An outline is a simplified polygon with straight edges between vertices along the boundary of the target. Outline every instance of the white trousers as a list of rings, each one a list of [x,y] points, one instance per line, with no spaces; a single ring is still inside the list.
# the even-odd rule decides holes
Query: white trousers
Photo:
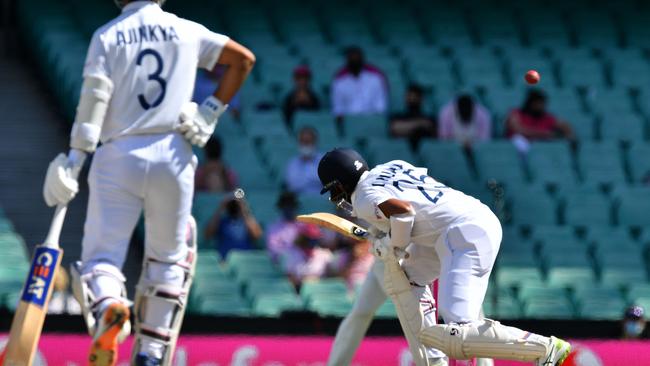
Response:
[[[115,282],[112,286],[110,280],[99,281],[91,286],[97,297],[119,298],[117,285],[126,256],[132,233],[143,211],[145,220],[145,256],[161,262],[174,263],[184,258],[187,254],[186,235],[187,224],[191,211],[196,160],[189,143],[178,133],[126,136],[98,147],[94,155],[88,179],[90,192],[82,246],[82,273],[89,273],[98,265],[106,272],[114,272],[115,276],[110,276]]]

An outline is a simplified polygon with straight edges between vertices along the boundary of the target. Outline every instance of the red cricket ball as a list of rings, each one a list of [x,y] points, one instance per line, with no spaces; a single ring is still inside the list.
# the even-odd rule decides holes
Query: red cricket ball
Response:
[[[540,80],[540,76],[538,72],[534,70],[529,70],[525,75],[525,79],[528,84],[537,84]]]

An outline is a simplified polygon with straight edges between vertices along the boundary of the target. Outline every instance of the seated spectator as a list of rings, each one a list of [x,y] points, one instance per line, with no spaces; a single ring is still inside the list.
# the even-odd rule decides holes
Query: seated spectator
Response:
[[[644,332],[646,326],[645,313],[644,308],[640,306],[636,305],[632,305],[625,310],[624,317],[622,322],[623,330],[622,339],[637,339],[641,338]]]
[[[300,224],[295,219],[299,203],[295,194],[291,192],[282,192],[277,202],[277,207],[279,211],[280,215],[277,221],[267,227],[266,247],[271,257],[274,261],[278,261],[282,254],[288,250],[292,246],[297,238]]]
[[[339,276],[344,278],[350,290],[354,290],[356,286],[363,283],[374,261],[374,257],[370,252],[371,243],[368,241],[358,241],[343,237],[340,240],[340,246],[334,253],[334,258],[330,267],[331,274],[335,276]]]
[[[435,136],[435,131],[436,127],[435,120],[424,112],[423,107],[423,91],[421,87],[413,84],[408,87],[405,98],[405,112],[391,116],[390,123],[390,130],[391,136],[408,138],[413,145],[417,145],[420,139],[424,137],[431,137]]]
[[[285,182],[287,190],[299,195],[302,194],[319,194],[322,188],[322,184],[318,177],[317,171],[318,165],[322,155],[317,149],[317,142],[318,138],[316,130],[311,127],[304,127],[298,132],[299,155],[291,159],[288,163],[285,172]]]
[[[531,89],[528,94],[522,107],[511,112],[506,121],[506,133],[507,137],[513,137],[518,136],[519,140],[522,137],[528,140],[544,140],[562,137],[573,140],[574,134],[569,124],[559,119],[551,113],[547,111],[547,97],[541,90]]]
[[[293,76],[294,87],[285,98],[283,106],[283,110],[286,122],[291,123],[294,113],[298,110],[316,111],[320,109],[320,102],[316,94],[311,87],[311,70],[306,66],[299,66],[294,69]]]
[[[336,74],[331,87],[331,94],[332,112],[340,121],[344,115],[377,114],[385,113],[387,109],[387,82],[385,77],[379,69],[365,62],[363,51],[358,47],[350,47],[346,52],[346,65]]]
[[[54,277],[53,292],[47,309],[49,314],[72,314],[74,315],[81,314],[81,307],[70,291],[69,284],[69,276],[64,267],[59,267]]]
[[[255,249],[255,243],[263,236],[262,228],[251,213],[245,201],[239,199],[235,199],[233,195],[230,195],[223,200],[215,213],[206,226],[204,234],[206,238],[213,238],[217,250],[224,259],[228,252],[233,249],[248,250]]]
[[[233,190],[237,185],[235,173],[229,169],[222,159],[222,146],[220,140],[217,136],[212,136],[205,145],[204,149],[206,161],[197,168],[195,175],[195,188],[198,191],[213,192],[227,192]]]
[[[332,253],[327,249],[320,247],[320,241],[322,237],[320,229],[317,226],[309,224],[301,224],[299,230],[299,234],[294,243],[290,248],[281,255],[281,266],[293,284],[299,287],[301,283],[307,280],[314,280],[319,279],[325,276],[329,265],[332,259]]]
[[[438,137],[442,140],[452,140],[460,143],[469,148],[474,142],[486,141],[491,138],[492,123],[490,115],[486,108],[478,103],[468,94],[462,94],[445,105],[440,111],[438,121]]]
[[[211,71],[202,69],[198,69],[192,98],[192,101],[198,104],[202,103],[206,98],[214,93],[218,86],[220,79],[224,72],[225,68],[221,65],[216,65],[215,69]],[[231,100],[229,103],[228,112],[233,115],[234,118],[239,121],[240,117],[241,105],[239,94],[238,92]]]

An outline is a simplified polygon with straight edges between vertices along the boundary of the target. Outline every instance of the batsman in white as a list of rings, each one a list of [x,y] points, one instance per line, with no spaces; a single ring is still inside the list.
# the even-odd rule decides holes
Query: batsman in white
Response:
[[[210,31],[201,25],[178,17],[161,9],[163,0],[151,1],[115,0],[122,11],[119,16],[97,30],[91,40],[83,72],[83,85],[71,134],[69,155],[60,154],[50,164],[44,186],[44,197],[48,205],[64,204],[73,199],[78,190],[78,183],[70,171],[82,165],[88,154],[94,153],[88,179],[90,191],[80,262],[73,266],[73,289],[83,308],[84,317],[93,339],[89,359],[91,365],[114,365],[117,360],[117,344],[129,334],[129,301],[126,296],[122,271],[131,235],[142,212],[145,218],[145,259],[135,298],[136,335],[132,363],[138,365],[170,365],[180,327],[195,262],[191,252],[195,227],[191,214],[194,176],[197,161],[190,144],[202,147],[211,136],[221,115],[252,69],[256,58],[249,50],[225,36]],[[216,91],[198,106],[190,102],[198,66],[211,71],[217,64],[226,65],[226,70]]]
[[[319,164],[318,175],[324,187],[322,193],[329,192],[331,201],[372,225],[374,231],[390,234],[373,242],[374,253],[384,261],[384,288],[394,303],[403,329],[417,365],[440,364],[439,358],[432,357],[431,348],[439,349],[450,358],[462,360],[476,357],[528,361],[540,366],[560,366],[570,352],[570,344],[556,337],[547,337],[503,325],[494,320],[481,318],[480,313],[490,276],[500,245],[502,234],[500,222],[487,206],[472,197],[443,185],[427,175],[427,169],[416,167],[405,161],[397,160],[382,164],[369,171],[366,161],[355,151],[350,149],[336,149],[325,154]],[[426,313],[431,293],[422,289],[423,284],[431,283],[435,279],[439,280],[438,309],[446,324],[442,325],[435,324],[435,319]],[[398,260],[396,248],[405,249],[411,254],[407,259]]]

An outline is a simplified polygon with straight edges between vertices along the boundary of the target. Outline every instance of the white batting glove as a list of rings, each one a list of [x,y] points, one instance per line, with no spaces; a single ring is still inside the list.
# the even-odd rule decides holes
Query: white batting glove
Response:
[[[382,238],[376,238],[372,240],[372,254],[383,261],[392,260],[396,260],[394,248],[390,245],[390,241],[388,237],[384,237]]]
[[[212,135],[218,122],[218,118],[227,110],[228,105],[223,103],[212,95],[204,100],[200,106],[193,102],[187,103],[182,107],[180,118],[180,124],[176,129],[192,144],[200,147],[204,146]]]
[[[78,192],[79,188],[77,177],[78,173],[82,166],[86,156],[86,154],[80,150],[72,149],[67,157],[64,153],[59,153],[49,165],[46,175],[43,191],[44,198],[47,205],[51,207],[60,204],[66,204],[72,200]]]

